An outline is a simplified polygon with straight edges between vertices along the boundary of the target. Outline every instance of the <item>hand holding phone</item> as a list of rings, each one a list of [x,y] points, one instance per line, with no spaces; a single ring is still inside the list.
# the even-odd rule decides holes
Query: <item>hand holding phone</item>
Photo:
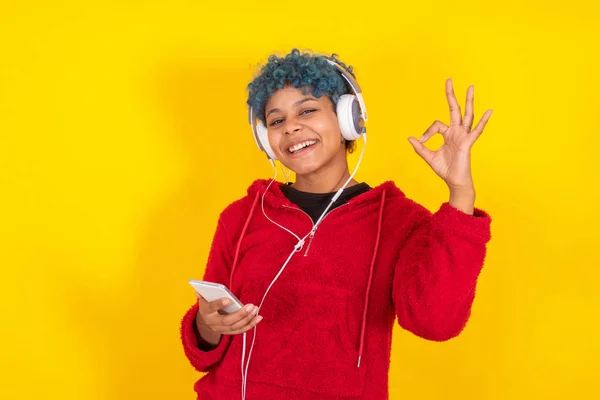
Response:
[[[197,280],[189,280],[189,284],[195,289],[197,293],[201,295],[206,301],[210,302],[224,298],[230,299],[229,305],[219,310],[222,314],[230,314],[240,309],[244,306],[231,291],[224,285],[212,282]]]
[[[196,319],[196,325],[201,336],[208,343],[214,346],[218,345],[221,335],[231,335],[243,333],[253,328],[262,320],[262,316],[257,316],[258,308],[252,304],[243,305],[225,286],[203,281],[190,281],[190,283],[196,290],[196,294],[198,298],[199,309]],[[209,301],[204,295],[214,300]]]

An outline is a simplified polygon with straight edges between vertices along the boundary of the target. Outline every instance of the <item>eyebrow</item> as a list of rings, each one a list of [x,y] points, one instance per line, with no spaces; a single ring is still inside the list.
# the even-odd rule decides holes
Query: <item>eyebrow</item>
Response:
[[[316,99],[311,97],[307,97],[303,99],[296,102],[293,106],[296,107],[301,104],[308,101],[319,101]],[[272,108],[274,109],[269,110],[265,117],[266,118],[272,113],[274,112],[281,111],[281,110],[277,108]]]

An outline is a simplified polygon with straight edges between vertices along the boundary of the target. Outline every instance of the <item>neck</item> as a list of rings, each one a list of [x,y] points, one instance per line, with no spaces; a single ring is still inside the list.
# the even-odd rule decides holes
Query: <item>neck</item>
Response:
[[[317,171],[315,171],[309,174],[299,175],[296,176],[296,181],[292,186],[296,189],[304,192],[315,193],[327,193],[334,192],[340,189],[348,179],[350,174],[345,154],[345,152],[343,162],[338,161],[324,166]],[[346,187],[350,187],[359,183],[353,178]]]

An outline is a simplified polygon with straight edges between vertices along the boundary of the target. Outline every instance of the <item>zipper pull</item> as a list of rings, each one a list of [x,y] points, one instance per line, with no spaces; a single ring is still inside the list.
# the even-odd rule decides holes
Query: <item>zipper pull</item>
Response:
[[[310,248],[310,246],[312,242],[313,238],[315,234],[315,231],[311,231],[309,238],[310,238],[306,249],[305,252],[304,257],[306,257]]]

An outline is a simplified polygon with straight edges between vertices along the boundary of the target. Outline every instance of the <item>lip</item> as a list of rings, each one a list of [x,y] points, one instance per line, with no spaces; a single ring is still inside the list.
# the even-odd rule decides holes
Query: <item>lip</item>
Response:
[[[306,139],[299,141],[295,141],[289,144],[286,148],[285,153],[287,157],[294,158],[303,157],[303,156],[311,153],[320,142],[318,139]],[[291,153],[287,150],[296,144],[302,143],[308,140],[314,141],[317,142],[313,145],[303,149],[295,153]]]
[[[287,143],[285,148],[286,152],[291,147],[304,142],[309,141],[318,141],[318,139],[316,138],[303,138],[305,139],[298,140],[294,140]]]

